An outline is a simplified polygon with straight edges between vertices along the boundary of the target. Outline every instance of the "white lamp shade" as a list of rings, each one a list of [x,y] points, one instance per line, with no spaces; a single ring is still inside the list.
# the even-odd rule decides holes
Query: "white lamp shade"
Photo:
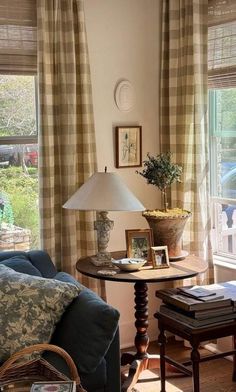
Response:
[[[146,209],[139,200],[132,193],[117,174],[104,172],[97,172],[92,175],[72,196],[63,206],[64,208],[71,209],[83,210],[106,211],[142,211]]]

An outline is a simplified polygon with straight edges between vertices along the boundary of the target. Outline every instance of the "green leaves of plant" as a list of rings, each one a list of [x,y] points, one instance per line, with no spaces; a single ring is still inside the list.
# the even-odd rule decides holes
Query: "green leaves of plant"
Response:
[[[151,156],[148,152],[147,156],[147,160],[144,161],[144,168],[142,172],[137,171],[135,172],[139,174],[146,179],[148,184],[151,184],[159,188],[163,192],[165,192],[166,188],[170,186],[175,182],[181,182],[180,178],[182,173],[182,167],[178,165],[171,162],[172,155],[171,151],[166,153],[161,153],[155,156]]]

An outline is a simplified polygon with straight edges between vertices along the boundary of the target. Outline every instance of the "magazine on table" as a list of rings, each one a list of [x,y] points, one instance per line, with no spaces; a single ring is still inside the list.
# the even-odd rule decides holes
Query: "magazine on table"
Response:
[[[49,381],[45,382],[37,382],[33,384],[30,390],[30,392],[76,392],[76,383],[73,381],[58,381],[52,382]]]

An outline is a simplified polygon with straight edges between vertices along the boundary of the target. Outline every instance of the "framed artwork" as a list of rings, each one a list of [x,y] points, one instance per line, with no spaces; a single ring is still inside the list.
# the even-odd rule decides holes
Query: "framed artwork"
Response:
[[[119,126],[115,128],[116,136],[115,134],[116,150],[116,167],[118,168],[133,167],[137,167],[142,166],[142,126]]]
[[[134,229],[132,230],[126,230],[126,239],[127,253],[127,257],[132,258],[142,258],[147,260],[147,264],[145,265],[153,265],[153,259],[152,261],[153,254],[151,250],[151,246],[153,245],[153,234],[152,229]]]
[[[153,259],[152,257],[153,263],[153,268],[167,268],[170,266],[169,263],[168,249],[167,246],[155,246],[151,248],[153,255]]]

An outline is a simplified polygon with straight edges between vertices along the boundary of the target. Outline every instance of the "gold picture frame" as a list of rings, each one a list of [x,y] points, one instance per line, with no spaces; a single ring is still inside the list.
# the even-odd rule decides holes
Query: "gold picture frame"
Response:
[[[155,247],[151,247],[152,254],[153,254],[152,258],[153,262],[153,268],[155,269],[168,268],[170,267],[169,260],[168,250],[167,246],[153,246]]]
[[[116,168],[138,167],[142,166],[142,126],[132,126],[126,125],[128,126],[117,126],[115,129],[116,154]]]
[[[152,229],[127,229],[129,230],[125,230],[126,236],[127,257],[132,258],[142,258],[147,260],[147,264],[145,265],[153,265],[153,258],[152,260],[153,254],[151,248],[153,244],[153,233]]]

